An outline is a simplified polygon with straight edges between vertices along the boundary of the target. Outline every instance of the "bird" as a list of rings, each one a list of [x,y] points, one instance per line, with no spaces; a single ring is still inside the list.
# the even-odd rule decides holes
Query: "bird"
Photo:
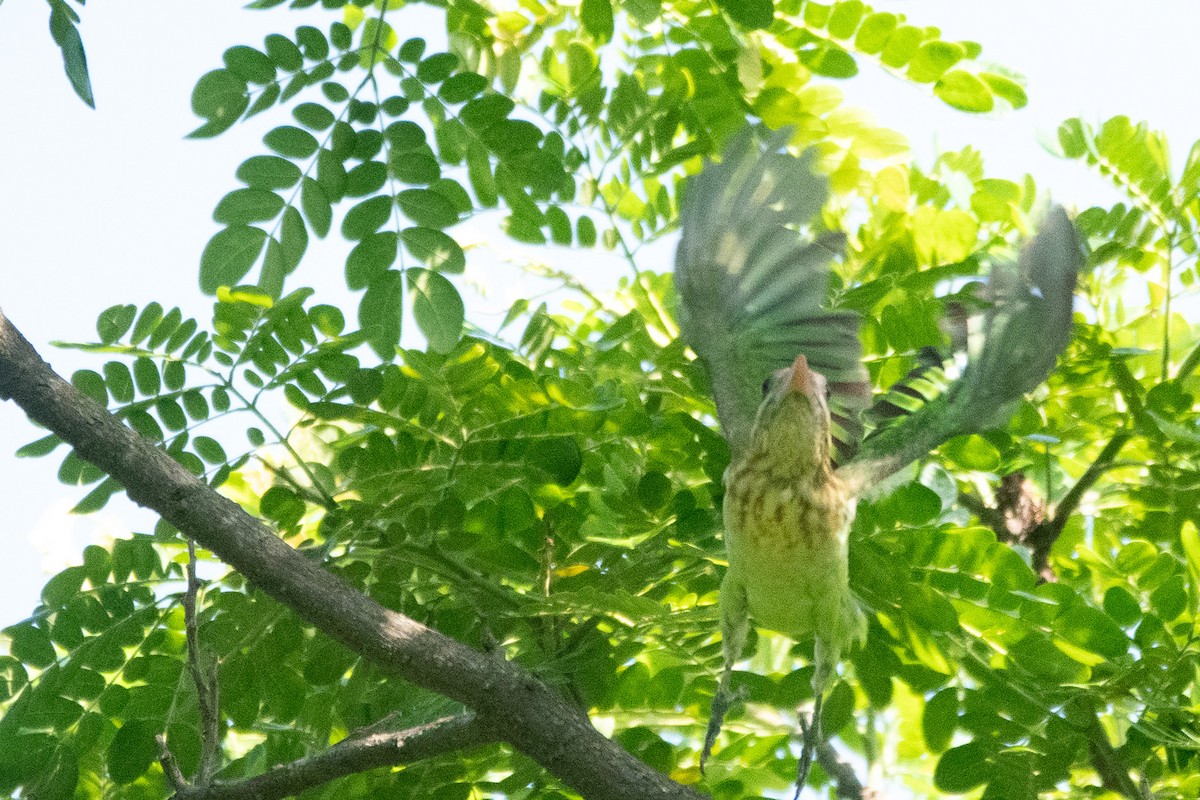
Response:
[[[734,697],[730,684],[733,665],[741,658],[752,623],[796,640],[814,637],[812,725],[801,716],[803,742],[795,786],[798,798],[822,735],[821,706],[843,656],[867,637],[867,615],[849,586],[848,547],[857,501],[864,493],[951,438],[1007,423],[1019,399],[1045,381],[1071,337],[1073,294],[1084,250],[1064,209],[1053,206],[1017,260],[1001,260],[991,266],[982,340],[959,377],[940,394],[886,427],[865,436],[863,419],[874,394],[863,362],[857,313],[829,307],[831,264],[844,253],[845,235],[822,227],[819,216],[829,197],[828,179],[816,171],[817,148],[796,154],[788,148],[791,132],[748,125],[730,140],[720,161],[710,161],[687,181],[680,206],[680,237],[674,268],[680,334],[707,371],[719,426],[730,447],[730,462],[724,474],[723,519],[727,565],[718,600],[724,664],[699,760],[703,770]]]

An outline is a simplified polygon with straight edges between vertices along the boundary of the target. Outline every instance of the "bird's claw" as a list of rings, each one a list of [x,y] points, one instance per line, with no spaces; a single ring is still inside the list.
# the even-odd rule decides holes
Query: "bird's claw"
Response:
[[[821,719],[822,705],[822,696],[818,695],[812,716],[812,725],[809,724],[809,718],[802,714],[798,715],[803,741],[802,749],[798,764],[796,786],[793,800],[798,800],[803,789],[807,782],[808,774],[815,757],[816,750],[823,738]]]
[[[699,766],[701,774],[705,774],[705,766],[717,738],[723,726],[724,719],[729,709],[735,704],[744,700],[747,694],[745,686],[740,687],[736,690],[730,690],[727,683],[723,680],[713,699],[710,717],[700,758]]]

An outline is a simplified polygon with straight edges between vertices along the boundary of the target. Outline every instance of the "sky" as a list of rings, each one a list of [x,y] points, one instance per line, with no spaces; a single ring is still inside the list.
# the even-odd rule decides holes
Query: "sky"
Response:
[[[51,346],[51,340],[92,341],[97,314],[112,304],[158,301],[203,321],[209,319],[210,301],[198,292],[198,256],[216,228],[210,217],[217,200],[237,184],[232,172],[244,158],[262,152],[261,135],[287,115],[268,112],[212,141],[183,138],[200,123],[190,113],[189,98],[197,77],[219,65],[223,49],[317,20],[328,26],[323,12],[250,11],[212,0],[132,0],[84,7],[82,28],[98,109],[87,109],[71,92],[47,28],[47,6],[35,0],[10,0],[0,5],[0,108],[7,108],[0,135],[0,307],[60,374],[102,366],[103,359]],[[1135,4],[1076,0],[918,0],[874,2],[876,9],[905,13],[914,24],[940,26],[945,38],[982,42],[984,59],[1025,74],[1031,104],[1017,113],[966,116],[862,60],[858,78],[840,84],[854,104],[873,110],[880,122],[909,136],[919,163],[929,164],[937,152],[973,145],[983,152],[990,175],[1016,179],[1028,171],[1061,202],[1083,207],[1116,199],[1111,187],[1080,164],[1057,159],[1043,148],[1062,120],[1076,115],[1096,123],[1120,113],[1167,132],[1177,164],[1200,134],[1194,33],[1200,20],[1200,6],[1188,0]],[[87,491],[64,487],[55,478],[60,457],[16,460],[14,450],[42,435],[11,402],[0,407],[0,628],[30,614],[46,577],[78,559],[84,544],[153,528],[154,516],[119,496],[100,514],[80,517],[66,513]],[[334,238],[311,248],[300,278],[320,285],[325,303],[347,298],[338,269],[324,271],[336,280],[321,284],[316,269],[344,259],[344,246]],[[400,35],[423,35],[419,26]]]

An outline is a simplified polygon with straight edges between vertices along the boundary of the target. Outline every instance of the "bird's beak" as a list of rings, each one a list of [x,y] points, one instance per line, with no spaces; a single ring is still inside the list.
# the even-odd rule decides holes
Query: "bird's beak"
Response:
[[[795,360],[791,368],[791,373],[788,386],[789,391],[796,392],[810,397],[816,394],[816,386],[812,371],[809,369],[805,355],[801,354]]]

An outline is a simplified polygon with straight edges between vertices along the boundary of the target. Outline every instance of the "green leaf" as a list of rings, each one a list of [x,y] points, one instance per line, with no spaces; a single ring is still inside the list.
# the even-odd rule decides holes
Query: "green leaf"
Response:
[[[168,389],[172,391],[177,391],[181,390],[186,382],[186,370],[182,362],[177,361],[172,360],[163,362],[163,380]]]
[[[366,336],[367,342],[380,358],[390,362],[400,341],[403,304],[403,277],[399,271],[388,270],[374,279],[368,287],[359,305],[359,324]]]
[[[938,80],[955,64],[962,60],[965,55],[962,47],[953,43],[937,40],[920,45],[908,66],[908,78],[916,83],[926,83]]]
[[[1105,613],[1120,626],[1131,626],[1141,619],[1142,613],[1139,603],[1133,595],[1125,588],[1118,586],[1113,586],[1108,589],[1104,596],[1103,605]]]
[[[839,39],[846,40],[853,36],[863,18],[864,6],[860,0],[841,0],[834,5],[826,26],[831,35]]]
[[[611,0],[582,0],[580,7],[580,18],[585,29],[598,43],[606,43],[612,39],[614,30],[614,18]]]
[[[334,22],[330,28],[330,40],[337,49],[345,50],[351,47],[353,40],[353,36],[351,30],[344,24],[340,22]]]
[[[478,131],[485,130],[508,116],[515,107],[515,103],[509,98],[499,94],[488,94],[470,101],[460,110],[459,119],[468,127]]]
[[[100,341],[105,344],[111,344],[117,342],[129,329],[136,315],[136,307],[131,304],[111,306],[98,316],[96,327]]]
[[[1092,607],[1080,604],[1072,607],[1054,621],[1054,630],[1067,641],[1086,650],[1103,656],[1109,659],[1115,659],[1126,654],[1130,643],[1128,638],[1117,623],[1106,614]]]
[[[283,208],[284,200],[273,192],[261,189],[246,188],[232,191],[223,198],[214,211],[214,220],[225,225],[245,225],[252,222],[267,221],[275,218]]]
[[[77,503],[72,508],[70,513],[83,515],[93,513],[104,508],[112,496],[123,491],[123,487],[116,481],[109,477],[105,477],[96,487]],[[65,644],[66,640],[60,639]]]
[[[304,103],[297,106],[293,111],[294,118],[302,125],[313,130],[324,130],[332,126],[336,120],[334,113],[325,107],[315,103]]]
[[[439,53],[422,60],[417,67],[417,78],[424,83],[440,83],[450,76],[459,64],[458,56],[452,53]]]
[[[557,206],[550,206],[545,211],[546,220],[550,228],[552,238],[555,244],[570,246],[572,239],[572,227],[569,217]]]
[[[948,688],[937,693],[926,702],[922,717],[922,727],[924,738],[930,751],[935,752],[945,751],[951,741],[958,724],[958,714],[959,708],[958,689]]]
[[[411,151],[426,146],[426,134],[420,126],[410,121],[404,120],[390,124],[385,130],[385,137],[391,146],[393,153]]]
[[[852,720],[855,702],[854,693],[847,681],[838,681],[829,692],[825,700],[821,718],[823,730],[832,736],[841,730]]]
[[[387,167],[384,163],[377,161],[366,161],[350,170],[347,174],[345,184],[345,194],[350,197],[360,197],[374,194],[383,186],[387,178]]]
[[[774,20],[774,0],[718,0],[718,5],[741,27],[750,30],[768,28]]]
[[[303,55],[298,46],[286,37],[278,34],[269,34],[264,41],[267,55],[274,64],[287,71],[297,71],[303,67]]]
[[[1086,680],[1088,671],[1086,667],[1073,660],[1040,632],[1030,632],[1009,650],[1008,657],[1014,662],[1035,675],[1054,683],[1070,683]]]
[[[1158,617],[1165,622],[1169,622],[1177,618],[1186,610],[1188,603],[1188,593],[1182,576],[1177,574],[1167,579],[1150,594],[1150,605]]]
[[[225,66],[239,77],[250,83],[265,84],[275,81],[276,73],[275,66],[265,54],[251,47],[239,45],[227,49],[222,56]]]
[[[127,366],[120,362],[108,362],[103,366],[104,380],[114,400],[119,403],[128,403],[134,401],[134,385],[132,376]]]
[[[127,720],[116,733],[109,745],[107,752],[107,768],[109,777],[117,784],[126,784],[132,782],[146,772],[158,757],[158,748],[155,739],[155,731],[147,722],[140,720]]]
[[[405,62],[414,63],[418,62],[421,58],[426,48],[426,43],[424,39],[420,38],[411,38],[402,43],[398,51],[398,59]]]
[[[59,608],[65,605],[78,594],[87,575],[83,567],[69,567],[51,578],[43,587],[41,596],[44,603],[51,608]]]
[[[130,338],[130,343],[135,345],[140,343],[152,334],[163,318],[163,308],[158,302],[151,302],[144,307],[133,328]]]
[[[227,462],[227,457],[223,448],[216,440],[206,436],[198,436],[193,439],[193,444],[198,454],[207,462],[211,464],[220,464]]]
[[[315,180],[305,177],[301,185],[301,206],[303,213],[314,233],[319,239],[327,235],[331,227],[332,219],[332,205],[324,191]]]
[[[247,274],[261,254],[267,238],[266,232],[256,227],[237,225],[222,229],[210,239],[201,257],[200,274],[200,288],[203,293],[213,295],[222,286],[235,286]]]
[[[828,44],[802,54],[802,62],[816,74],[828,77],[842,79],[853,77],[858,73],[857,61],[851,55],[840,47]]]
[[[976,434],[953,438],[941,447],[942,454],[960,468],[981,471],[993,471],[999,468],[1000,462],[1000,453],[989,441]]]
[[[938,494],[931,489],[919,483],[911,482],[899,487],[878,504],[880,513],[901,523],[913,526],[923,525],[935,519],[942,512],[942,501]]]
[[[398,254],[398,236],[393,232],[383,232],[367,236],[351,250],[346,263],[346,276],[347,286],[353,290],[364,289],[378,276],[394,265]]]
[[[555,484],[566,487],[573,483],[582,469],[582,455],[577,441],[573,435],[538,439],[531,444],[525,459],[530,465],[547,473]]]
[[[228,70],[221,69],[209,72],[200,78],[192,94],[191,102],[193,113],[207,120],[206,124],[192,132],[190,136],[197,138],[205,138],[215,136],[229,129],[249,106],[248,88],[245,81]]]
[[[280,246],[285,274],[290,274],[298,267],[307,249],[309,239],[301,213],[293,206],[289,205],[284,211],[280,228]]]
[[[464,72],[452,76],[443,82],[437,94],[446,102],[452,104],[458,104],[463,103],[478,95],[488,87],[488,80],[483,76],[473,72]]]
[[[19,458],[30,457],[39,457],[47,455],[57,448],[63,442],[56,434],[51,434],[23,446],[17,450],[15,455]]]
[[[897,15],[887,12],[870,13],[859,27],[855,40],[855,49],[868,54],[879,54],[886,45],[890,36],[897,26]]]
[[[329,43],[324,34],[317,28],[310,26],[299,26],[296,30],[296,41],[306,58],[312,61],[320,61],[326,59],[329,54]]]
[[[419,328],[426,338],[431,349],[440,353],[449,353],[457,344],[461,337],[465,314],[464,305],[460,295],[452,283],[439,273],[419,268],[410,268],[407,272],[410,290],[413,296],[413,314]]]
[[[944,74],[934,87],[935,94],[949,105],[960,110],[978,113],[985,113],[994,109],[994,100],[988,85],[973,74],[960,70],[953,70]]]
[[[152,397],[159,393],[161,386],[160,374],[154,361],[145,356],[135,359],[133,369],[133,375],[139,391],[143,396]]]
[[[107,405],[108,395],[102,375],[90,370],[78,370],[72,374],[71,382],[79,391],[102,405]]]
[[[940,791],[958,794],[967,792],[990,781],[992,769],[990,759],[994,752],[994,747],[989,743],[982,740],[975,740],[948,750],[940,757],[934,772],[934,784]]]
[[[26,622],[4,629],[3,633],[10,638],[9,651],[13,657],[30,666],[41,669],[48,667],[56,661],[56,654],[49,636],[46,631]]]
[[[280,126],[268,132],[263,139],[264,143],[271,149],[282,156],[298,159],[311,157],[317,150],[319,146],[317,139],[305,130],[294,126]]]
[[[415,188],[401,191],[396,198],[397,202],[404,214],[420,227],[443,228],[452,225],[458,221],[458,214],[454,206],[446,197],[432,190]]]
[[[466,259],[462,249],[454,239],[440,230],[420,227],[414,227],[403,230],[400,235],[408,252],[428,267],[441,272],[454,273],[462,273],[465,269]]]
[[[994,94],[1009,103],[1012,108],[1017,109],[1025,107],[1028,102],[1028,97],[1023,87],[1016,82],[1004,76],[988,72],[980,72],[977,77],[983,80]]]
[[[53,39],[60,49],[62,54],[65,73],[75,92],[89,107],[95,108],[95,102],[82,41],[69,7],[60,0],[51,3],[50,30]]]
[[[182,409],[174,399],[169,397],[161,397],[155,403],[155,410],[167,429],[173,432],[182,431],[187,425],[187,421]]]
[[[594,221],[589,217],[585,215],[579,217],[576,223],[576,227],[577,237],[580,244],[585,247],[591,247],[595,245],[597,238],[597,233]]]
[[[299,167],[287,160],[276,156],[255,156],[244,161],[237,170],[237,177],[252,188],[272,190],[291,188],[300,180],[302,174]]]
[[[342,223],[342,233],[345,238],[352,240],[361,240],[378,230],[387,222],[391,212],[392,202],[389,196],[377,196],[361,202],[352,207],[346,214]]]
[[[902,68],[912,59],[924,38],[924,30],[910,25],[901,25],[889,37],[880,58],[885,65],[896,69]]]
[[[397,179],[409,184],[429,184],[439,179],[442,174],[437,160],[427,148],[425,152],[417,151],[407,152],[400,154],[391,160],[391,168]]]

